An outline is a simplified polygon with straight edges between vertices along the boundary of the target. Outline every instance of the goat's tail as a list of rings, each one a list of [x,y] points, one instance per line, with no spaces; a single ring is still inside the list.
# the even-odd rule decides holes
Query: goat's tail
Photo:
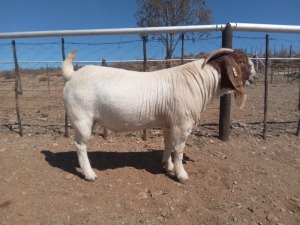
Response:
[[[63,62],[62,67],[62,73],[64,78],[66,82],[70,80],[72,76],[73,71],[74,73],[73,61],[77,54],[77,51],[72,51],[74,52],[69,53],[67,57]]]

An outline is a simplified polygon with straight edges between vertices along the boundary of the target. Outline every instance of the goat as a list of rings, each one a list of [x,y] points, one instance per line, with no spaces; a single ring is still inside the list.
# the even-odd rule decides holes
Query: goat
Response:
[[[98,123],[108,129],[122,131],[147,129],[152,128],[159,128],[163,129],[164,145],[163,163],[167,172],[174,172],[179,182],[185,183],[188,179],[188,175],[182,166],[183,152],[186,140],[192,131],[193,127],[197,125],[200,119],[200,114],[213,99],[222,95],[234,92],[238,106],[243,107],[246,99],[245,84],[248,79],[255,74],[253,64],[243,52],[236,50],[223,48],[212,52],[207,58],[185,64],[177,67],[150,72],[139,72],[113,68],[89,65],[74,72],[73,61],[78,52],[73,52],[68,55],[62,66],[63,76],[66,82],[63,93],[65,110],[75,131],[75,142],[79,163],[86,180],[95,180],[97,176],[91,167],[87,153],[87,145],[94,123]],[[174,164],[171,155],[174,151]]]

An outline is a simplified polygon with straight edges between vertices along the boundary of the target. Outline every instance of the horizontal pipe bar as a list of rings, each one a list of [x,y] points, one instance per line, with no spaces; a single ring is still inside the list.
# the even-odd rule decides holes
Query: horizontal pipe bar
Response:
[[[101,29],[81,30],[68,30],[40,31],[22,32],[18,32],[0,33],[0,39],[19,38],[25,38],[48,37],[54,37],[77,36],[85,36],[108,35],[118,35],[141,34],[169,33],[195,32],[207,32],[220,31],[225,30],[226,24],[217,24],[215,25],[204,25],[182,26],[158,27],[150,27],[128,28]],[[300,26],[284,25],[257,24],[241,23],[230,23],[233,31],[240,31],[263,32],[293,33],[300,33]]]
[[[48,64],[46,63],[53,64],[62,63],[62,61],[17,61],[21,64]],[[106,60],[107,63],[114,63],[133,62],[143,62],[143,60],[136,59],[132,60],[128,59],[130,60]],[[176,61],[181,61],[181,59],[149,59],[148,62],[157,62]],[[82,64],[89,63],[100,63],[103,61],[101,60],[89,60],[87,61],[74,61],[74,63],[84,63]],[[293,60],[300,60],[300,58],[269,58],[269,60],[288,60],[286,61]],[[195,61],[204,58],[186,58],[188,59],[184,59],[184,61]],[[0,61],[0,64],[12,64],[15,62],[11,61]],[[266,59],[264,57],[260,58],[261,57],[257,58],[250,57],[249,59],[254,60],[258,60],[258,59],[262,60]]]
[[[22,32],[0,33],[0,39],[15,38],[21,38],[44,37],[54,37],[77,36],[84,36],[107,35],[117,35],[140,34],[144,34],[167,33],[171,33],[194,32],[201,32],[220,31],[227,25],[223,24],[224,25],[205,25],[183,26],[159,27],[152,27],[130,28],[126,28],[104,29],[80,30],[68,30],[46,31],[42,31]]]
[[[46,63],[53,64],[60,63],[63,61],[19,61],[20,64],[48,64]],[[108,60],[105,62],[109,63],[113,63],[132,62],[143,62],[143,60]],[[159,59],[157,60],[146,60],[149,62],[158,62],[175,61],[179,61],[182,59]],[[103,61],[99,60],[90,60],[86,61],[74,61],[74,63],[100,63]],[[288,60],[286,61],[293,60],[300,60],[300,58],[269,58],[269,60]],[[200,59],[202,58],[187,58],[189,59],[184,59],[184,61],[195,61]],[[15,62],[11,61],[0,61],[0,64],[12,64]],[[263,60],[266,58],[250,58],[248,59],[254,60],[258,59]]]
[[[292,33],[299,34],[300,32],[300,26],[292,25],[282,25],[264,24],[259,24],[241,23],[230,23],[233,31],[256,32],[264,32],[268,33],[268,32],[287,33]]]

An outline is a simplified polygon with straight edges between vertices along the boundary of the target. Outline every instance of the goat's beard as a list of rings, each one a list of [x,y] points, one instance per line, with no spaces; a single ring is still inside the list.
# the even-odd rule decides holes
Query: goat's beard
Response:
[[[247,94],[240,92],[236,91],[235,94],[235,98],[237,106],[241,109],[243,109],[245,105],[247,97]]]

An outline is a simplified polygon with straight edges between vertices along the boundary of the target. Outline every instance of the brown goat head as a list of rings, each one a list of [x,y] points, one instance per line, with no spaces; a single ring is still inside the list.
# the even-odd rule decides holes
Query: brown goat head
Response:
[[[207,64],[209,64],[215,68],[221,75],[221,88],[226,88],[230,89],[235,90],[235,96],[237,104],[240,108],[243,108],[246,98],[245,84],[251,74],[251,66],[248,58],[246,54],[241,51],[227,48],[221,48],[209,54],[209,55],[205,60],[203,64],[203,68]]]

